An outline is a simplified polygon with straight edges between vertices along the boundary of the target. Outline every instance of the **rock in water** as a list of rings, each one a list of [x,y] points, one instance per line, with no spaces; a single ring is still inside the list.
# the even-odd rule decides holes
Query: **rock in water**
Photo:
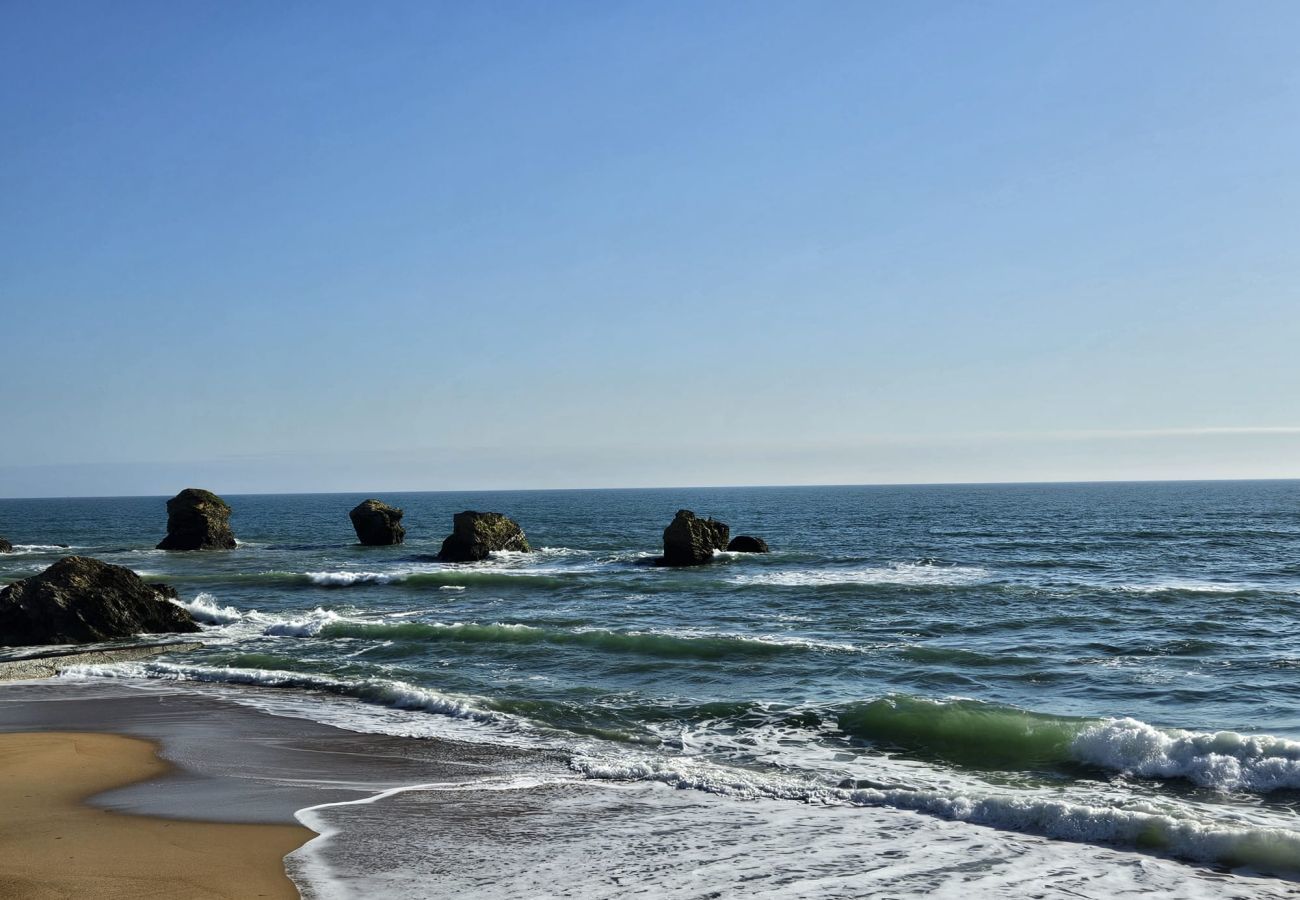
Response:
[[[726,548],[728,552],[757,553],[769,553],[770,549],[766,542],[761,538],[748,535],[740,535],[729,542]]]
[[[167,502],[168,518],[168,534],[155,549],[168,550],[194,550],[233,549],[237,542],[229,526],[230,506],[217,495],[203,489],[187,488]]]
[[[359,541],[362,545],[377,546],[400,544],[404,542],[405,530],[400,523],[404,511],[374,499],[367,499],[350,511],[349,515]]]
[[[0,537],[0,553],[8,553],[13,552],[13,547],[11,543],[2,537]]]
[[[664,554],[660,564],[668,566],[686,566],[699,565],[711,561],[714,550],[722,550],[728,545],[729,525],[712,519],[699,519],[691,510],[679,510],[673,521],[663,532]]]
[[[200,630],[187,610],[167,601],[177,593],[166,585],[148,585],[131,570],[86,557],[72,556],[63,558],[39,574],[11,584],[0,591],[0,645],[22,645],[93,642],[128,637],[141,633],[196,632]]]
[[[468,562],[481,560],[487,557],[489,552],[506,550],[532,552],[520,525],[501,513],[466,511],[454,515],[453,533],[444,540],[439,556],[440,560],[452,562]]]

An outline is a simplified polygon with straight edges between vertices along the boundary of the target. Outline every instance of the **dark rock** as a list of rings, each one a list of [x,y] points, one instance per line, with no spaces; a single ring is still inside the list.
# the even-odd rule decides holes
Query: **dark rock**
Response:
[[[233,549],[237,543],[229,526],[230,506],[217,495],[203,489],[187,488],[167,502],[168,518],[168,534],[156,547],[162,550],[194,550]]]
[[[532,552],[520,525],[501,513],[466,511],[454,515],[453,533],[444,540],[439,556],[439,560],[453,562],[468,562],[482,560],[491,552],[504,550]]]
[[[405,530],[400,523],[404,511],[374,499],[367,499],[350,511],[349,515],[359,541],[362,545],[377,546],[400,544],[404,542]]]
[[[660,564],[667,566],[688,566],[704,564],[712,560],[714,550],[722,550],[728,545],[729,525],[710,519],[699,519],[691,510],[679,510],[671,524],[663,532],[664,554]]]
[[[729,552],[754,553],[770,553],[770,548],[762,538],[746,535],[740,535],[730,541],[726,548]]]
[[[200,630],[187,610],[167,601],[177,595],[170,586],[145,584],[133,571],[86,557],[66,556],[39,574],[11,584],[0,591],[0,645],[18,646],[38,644],[81,643],[128,637],[141,633],[196,632]]]
[[[8,553],[13,552],[13,547],[10,542],[2,537],[0,537],[0,553]]]

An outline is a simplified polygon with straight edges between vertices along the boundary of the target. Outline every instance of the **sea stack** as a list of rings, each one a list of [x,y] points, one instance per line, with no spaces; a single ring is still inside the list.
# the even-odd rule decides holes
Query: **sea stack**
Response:
[[[464,511],[455,515],[453,521],[453,533],[444,540],[438,559],[449,562],[471,562],[485,559],[491,551],[511,551],[532,552],[526,537],[518,523],[502,514],[493,512]]]
[[[81,643],[131,637],[140,633],[196,632],[200,630],[187,610],[167,601],[177,593],[166,585],[148,585],[131,570],[86,557],[72,556],[63,558],[39,574],[11,584],[0,591],[0,645],[19,646],[46,644]]]
[[[714,550],[724,549],[728,544],[729,526],[712,518],[700,519],[692,510],[678,510],[673,521],[665,529],[663,535],[664,553],[659,564],[666,566],[691,566],[704,564],[712,560]]]
[[[13,546],[9,541],[2,537],[0,537],[0,553],[9,553],[13,552]]]
[[[405,528],[400,524],[403,514],[402,510],[372,498],[365,500],[350,511],[349,516],[356,532],[359,543],[369,546],[382,546],[400,544],[404,542]]]
[[[730,552],[753,553],[767,553],[771,550],[763,538],[747,535],[740,535],[730,540],[725,549]]]
[[[168,533],[155,549],[180,551],[226,549],[233,549],[237,542],[229,526],[230,506],[218,496],[209,491],[196,488],[187,488],[167,502],[168,518]]]

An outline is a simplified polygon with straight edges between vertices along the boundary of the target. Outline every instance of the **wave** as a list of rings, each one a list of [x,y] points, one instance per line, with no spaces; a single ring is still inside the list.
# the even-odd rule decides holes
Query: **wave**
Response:
[[[400,681],[372,678],[349,680],[320,675],[254,668],[187,666],[155,661],[144,662],[69,666],[61,670],[61,677],[139,678],[212,683],[317,691],[394,709],[418,711],[494,724],[522,724],[508,715],[487,710],[466,698],[456,697]]]
[[[1179,594],[1252,594],[1271,591],[1279,591],[1285,593],[1294,593],[1298,590],[1294,585],[1274,586],[1260,583],[1222,582],[1208,582],[1176,580],[1148,583],[1129,583],[1116,586],[1115,590],[1125,593],[1150,594],[1174,593]]]
[[[897,563],[886,566],[847,568],[829,566],[821,569],[793,569],[738,574],[730,577],[729,581],[734,584],[752,586],[817,587],[845,585],[955,586],[979,583],[988,580],[990,575],[987,569],[975,566],[946,566],[921,563]]]
[[[1090,719],[1052,716],[973,700],[942,701],[897,695],[843,708],[838,717],[839,728],[846,735],[934,755],[952,762],[978,767],[1022,769],[1037,767],[1084,764],[1140,778],[1181,779],[1217,791],[1246,791],[1258,793],[1300,789],[1300,742],[1272,736],[1248,736],[1229,731],[1205,733],[1159,728],[1132,718]]]
[[[447,567],[446,569],[386,572],[348,571],[295,573],[277,573],[281,579],[328,587],[349,587],[361,585],[381,585],[398,584],[413,587],[426,585],[453,588],[462,588],[468,585],[519,585],[523,579],[531,586],[563,586],[570,582],[563,576],[583,574],[586,570],[540,570],[536,568],[512,568],[497,566],[474,567],[470,566]]]
[[[311,572],[305,573],[304,577],[313,584],[325,586],[337,586],[341,587],[359,584],[386,584],[405,576],[395,573],[358,572],[344,571],[338,572]]]
[[[86,548],[82,546],[50,544],[14,544],[10,552],[14,555],[26,554],[55,553],[70,552]]]
[[[960,648],[912,645],[898,650],[898,656],[913,662],[964,667],[974,667],[1029,666],[1038,663],[1038,658],[1011,654],[988,654]]]
[[[187,610],[195,620],[201,623],[212,625],[230,625],[244,620],[245,614],[231,606],[219,606],[214,595],[204,592],[197,595],[193,601],[172,598],[171,602]]]
[[[327,628],[340,626],[357,622],[357,620],[348,619],[331,610],[317,608],[312,611],[290,619],[276,621],[264,628],[262,634],[269,636],[300,637],[312,637],[320,635]]]
[[[853,646],[810,639],[700,632],[629,631],[623,632],[595,629],[555,629],[519,624],[497,623],[490,624],[468,623],[366,622],[342,619],[329,612],[330,619],[318,618],[297,631],[283,629],[266,634],[306,634],[323,637],[348,638],[367,638],[379,640],[477,643],[574,645],[610,652],[626,652],[672,658],[716,659],[737,656],[761,657],[802,650],[853,651]]]
[[[1278,828],[1235,826],[1143,810],[1093,806],[1027,794],[981,795],[973,792],[881,787],[833,787],[793,776],[767,775],[690,759],[627,755],[610,758],[579,755],[572,757],[570,768],[589,779],[625,781],[648,781],[746,799],[792,800],[797,802],[911,810],[940,818],[1074,842],[1123,846],[1168,854],[1185,859],[1231,866],[1249,866],[1262,871],[1300,872],[1300,833]]]

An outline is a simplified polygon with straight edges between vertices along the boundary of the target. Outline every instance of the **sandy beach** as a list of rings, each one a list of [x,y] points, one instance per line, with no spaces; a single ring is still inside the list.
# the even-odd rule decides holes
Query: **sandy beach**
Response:
[[[0,823],[0,897],[13,898],[252,898],[297,898],[299,893],[285,872],[282,858],[314,836],[310,830],[296,825],[222,823],[178,820],[129,814],[93,807],[84,801],[104,791],[166,776],[172,767],[158,756],[158,746],[143,739],[109,734],[70,732],[0,734],[0,808],[7,810]]]

